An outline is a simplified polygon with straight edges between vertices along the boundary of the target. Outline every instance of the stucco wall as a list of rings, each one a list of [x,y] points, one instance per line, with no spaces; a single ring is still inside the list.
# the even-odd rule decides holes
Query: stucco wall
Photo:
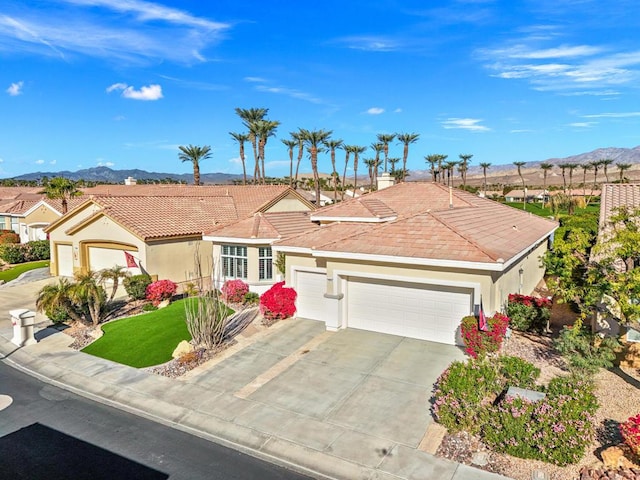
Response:
[[[36,223],[44,224],[48,224],[60,218],[60,215],[47,206],[41,205],[33,211],[28,214],[24,219],[24,223],[28,225]]]
[[[292,212],[307,211],[311,209],[298,198],[293,195],[291,195],[280,200],[273,206],[266,210],[266,212]]]
[[[208,264],[211,257],[211,243],[193,238],[191,239],[168,240],[147,245],[146,250],[146,265],[143,265],[149,274],[158,276],[158,279],[169,279],[175,282],[183,282],[192,280],[196,278],[196,263],[195,258],[196,252],[199,252],[204,273],[208,273]]]
[[[269,244],[259,245],[247,245],[241,242],[235,244],[228,242],[227,245],[238,245],[247,247],[247,278],[242,280],[250,286],[250,291],[255,292],[260,294],[267,290],[272,285],[279,280],[280,275],[274,264],[273,268],[273,279],[261,281],[259,278],[259,247],[269,247]],[[218,244],[213,244],[212,254],[213,262],[216,268],[216,285],[219,289],[226,279],[223,277],[221,256],[222,246]],[[274,260],[276,258],[274,253]]]

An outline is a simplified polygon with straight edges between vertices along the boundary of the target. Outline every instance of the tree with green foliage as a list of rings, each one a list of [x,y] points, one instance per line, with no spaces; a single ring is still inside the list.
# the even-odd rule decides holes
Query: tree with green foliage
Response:
[[[343,145],[343,149],[345,152],[345,158],[344,169],[342,179],[342,185],[341,200],[344,200],[345,191],[346,187],[346,175],[349,161],[351,153],[354,153],[357,146],[351,145]]]
[[[602,159],[599,161],[601,166],[603,167],[603,171],[605,175],[606,181],[608,183],[609,183],[608,172],[608,166],[609,166],[614,163],[614,160],[609,158],[604,158],[606,159]]]
[[[469,165],[470,161],[474,154],[459,154],[460,161],[459,164],[458,169],[462,179],[463,185],[463,189],[466,189],[467,171],[468,173]]]
[[[357,174],[359,159],[359,155],[363,153],[367,150],[367,147],[361,146],[354,146],[353,150],[354,158],[354,183],[353,187],[354,191],[354,198],[356,193],[357,185]]]
[[[243,173],[243,185],[246,185],[247,181],[246,170],[245,154],[245,150],[244,143],[250,141],[249,135],[245,133],[229,132],[229,135],[238,143],[239,149],[239,157],[241,161],[242,165]]]
[[[290,132],[291,138],[297,143],[298,149],[297,160],[294,179],[293,184],[294,189],[297,189],[298,183],[299,168],[304,152],[304,142],[305,134],[306,130],[300,129],[296,132]]]
[[[265,167],[265,149],[269,137],[275,136],[277,128],[281,122],[264,119],[254,122],[255,131],[258,137],[258,151],[260,163],[260,173],[261,183],[265,183],[266,178]]]
[[[99,273],[99,279],[100,283],[104,286],[109,282],[111,283],[111,292],[108,301],[111,302],[114,298],[117,292],[117,290],[120,284],[120,280],[127,278],[130,274],[126,267],[118,265],[113,266],[113,267],[101,270]]]
[[[543,172],[543,199],[545,203],[548,199],[547,184],[548,172],[553,168],[553,164],[548,162],[541,162],[540,167]]]
[[[402,159],[403,165],[401,175],[399,181],[404,182],[407,170],[407,162],[409,151],[409,145],[415,143],[419,138],[420,134],[416,133],[399,133],[395,135],[397,139],[403,146],[403,155]]]
[[[305,138],[305,143],[310,155],[311,164],[315,189],[316,206],[320,206],[320,185],[318,167],[318,154],[321,147],[330,137],[333,131],[321,130],[306,131]]]
[[[618,168],[619,172],[619,183],[625,183],[624,180],[624,173],[625,171],[630,169],[632,165],[628,163],[617,163],[616,166]]]
[[[517,167],[517,172],[520,178],[522,183],[523,201],[523,209],[526,210],[526,206],[527,200],[525,181],[521,171],[521,167],[525,165],[527,163],[521,161],[517,161],[512,163]]]
[[[211,157],[211,147],[207,145],[203,146],[203,147],[191,145],[185,146],[181,146],[178,147],[180,151],[178,155],[179,159],[183,162],[191,162],[193,165],[193,171],[194,185],[200,185],[200,162]]]
[[[395,133],[391,134],[378,134],[377,136],[378,142],[383,144],[384,162],[384,172],[387,173],[388,156],[389,150],[389,144],[395,139],[396,135]]]
[[[75,285],[65,278],[60,278],[57,283],[45,285],[38,293],[36,300],[36,310],[45,314],[50,317],[57,315],[58,312],[63,312],[75,322],[82,323],[83,319],[76,309],[73,299],[74,295],[73,290]]]
[[[436,166],[438,165],[439,157],[437,154],[431,154],[424,157],[425,161],[430,164],[430,170],[433,182],[436,182],[437,178],[437,170]]]
[[[487,177],[487,171],[490,167],[492,164],[488,162],[482,162],[478,165],[483,169],[483,193],[486,198]]]
[[[287,148],[289,157],[290,165],[289,182],[289,186],[292,187],[293,185],[293,164],[294,150],[297,145],[297,141],[293,139],[281,139],[281,141]]]
[[[337,194],[338,174],[336,169],[336,165],[335,154],[337,148],[343,148],[344,144],[343,139],[327,139],[323,144],[329,149],[332,168],[332,181],[334,192],[334,204],[337,200]]]
[[[235,108],[235,112],[241,119],[248,132],[249,140],[251,143],[254,156],[255,165],[254,166],[254,183],[258,183],[260,175],[260,162],[258,152],[258,142],[259,132],[255,123],[264,119],[268,112],[269,108],[248,108],[250,109]]]
[[[57,199],[61,200],[62,206],[62,214],[66,214],[68,210],[68,200],[72,198],[80,196],[83,194],[77,187],[77,183],[69,179],[62,177],[54,177],[46,182],[43,189],[39,193],[44,195],[49,199]]]

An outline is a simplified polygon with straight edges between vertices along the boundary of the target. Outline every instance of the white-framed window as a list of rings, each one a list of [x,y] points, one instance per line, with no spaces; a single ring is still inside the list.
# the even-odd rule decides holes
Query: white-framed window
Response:
[[[273,279],[273,262],[272,251],[271,247],[259,247],[259,280],[269,280]]]
[[[247,279],[247,247],[245,246],[223,245],[221,258],[222,260],[222,268],[224,277],[230,278]]]
[[[19,234],[20,233],[19,226],[19,218],[15,217],[11,217],[11,228],[14,232]]]

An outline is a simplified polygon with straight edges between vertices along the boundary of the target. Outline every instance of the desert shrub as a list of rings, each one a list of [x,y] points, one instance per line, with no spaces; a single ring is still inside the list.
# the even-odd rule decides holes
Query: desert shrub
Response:
[[[508,298],[507,313],[511,321],[511,325],[515,330],[524,331],[534,331],[541,332],[545,330],[551,313],[551,301],[547,299],[517,294],[510,294]]]
[[[151,277],[147,274],[140,274],[138,275],[134,275],[127,277],[123,280],[123,285],[127,293],[131,299],[136,300],[141,300],[145,299],[146,295],[146,287],[152,283]]]
[[[70,318],[69,312],[66,307],[61,306],[58,306],[45,310],[45,315],[53,322],[57,324],[67,322]]]
[[[243,303],[247,305],[257,305],[260,301],[260,295],[255,292],[247,292],[244,297]]]
[[[500,373],[506,386],[516,386],[520,388],[532,389],[535,385],[535,383],[539,377],[541,372],[539,368],[528,362],[518,357],[510,356],[501,356],[498,360],[500,363]]]
[[[479,360],[470,359],[466,362],[453,362],[448,369],[443,372],[436,383],[432,411],[437,421],[453,432],[464,430],[471,433],[478,433],[481,425],[478,421],[481,411],[487,408],[485,398],[495,396],[502,390],[497,370],[494,365],[485,359]]]
[[[177,291],[177,284],[170,280],[159,280],[147,285],[145,290],[146,294],[146,299],[152,302],[152,304],[156,306],[164,300],[170,300]]]
[[[0,233],[0,244],[16,244],[20,242],[20,238],[19,235],[11,230],[1,230]]]
[[[626,421],[620,424],[620,433],[625,442],[634,453],[636,456],[640,456],[640,413],[638,415],[631,417]]]
[[[158,310],[158,307],[152,303],[147,303],[142,306],[142,311],[147,312],[154,311]]]
[[[276,283],[260,297],[260,313],[267,319],[282,319],[290,317],[296,312],[295,302],[297,294],[293,288],[284,287],[284,281]]]
[[[24,263],[25,261],[24,251],[21,244],[7,243],[9,244],[0,244],[0,258],[7,263],[11,264],[15,264]]]
[[[601,335],[593,333],[589,327],[583,326],[582,321],[580,319],[575,322],[573,326],[565,326],[558,337],[554,342],[555,347],[567,360],[572,369],[585,374],[594,374],[601,368],[611,368],[616,357],[616,352],[621,348],[618,340],[612,337],[602,337]]]
[[[23,245],[25,261],[33,261],[46,260],[50,259],[50,242],[47,240],[38,240],[29,242]]]
[[[222,294],[224,301],[231,303],[242,303],[246,294],[249,292],[249,286],[243,281],[239,279],[229,280],[225,281],[221,289]]]
[[[509,318],[497,312],[494,316],[487,319],[488,329],[486,332],[479,329],[477,317],[473,316],[464,317],[461,324],[461,332],[465,347],[465,352],[474,358],[483,357],[487,354],[497,352],[500,348],[504,339],[509,323]]]

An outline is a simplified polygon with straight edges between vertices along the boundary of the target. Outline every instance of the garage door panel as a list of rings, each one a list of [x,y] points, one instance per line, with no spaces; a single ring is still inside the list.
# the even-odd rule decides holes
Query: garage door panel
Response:
[[[89,259],[89,268],[91,271],[98,272],[105,269],[111,269],[117,265],[125,268],[133,275],[141,273],[139,268],[126,268],[126,263],[125,250],[108,248],[94,247],[89,247],[88,251]],[[136,257],[137,255],[137,251],[126,251]]]
[[[301,318],[324,321],[326,309],[324,295],[326,287],[326,273],[322,272],[311,272],[297,271],[295,276],[296,278],[296,284],[295,288],[297,293],[296,306],[297,311],[296,315]]]
[[[70,245],[56,245],[57,255],[56,254],[57,261],[57,273],[59,276],[72,277],[73,275],[73,247]]]
[[[460,343],[458,330],[461,319],[471,312],[471,290],[378,279],[349,279],[347,286],[347,308],[348,326],[351,327],[451,344]]]

